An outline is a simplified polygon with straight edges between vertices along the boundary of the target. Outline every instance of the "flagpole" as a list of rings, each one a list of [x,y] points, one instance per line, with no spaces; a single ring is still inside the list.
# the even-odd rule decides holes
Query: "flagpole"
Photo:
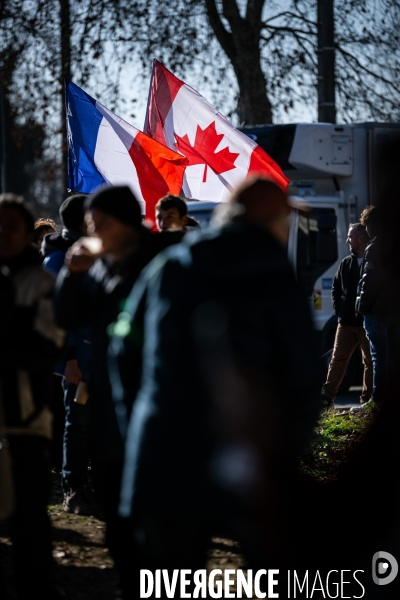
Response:
[[[150,99],[152,91],[152,84],[153,86],[155,67],[156,59],[153,59],[153,64],[151,77],[150,82],[148,97],[146,111],[145,120],[143,128],[143,130],[147,135],[147,127],[148,123],[149,111]]]
[[[70,8],[70,0],[59,0],[61,31],[61,37],[60,41],[61,49],[61,71],[62,93],[61,119],[62,141],[62,154],[63,176],[63,193],[66,194],[68,189],[68,152],[67,129],[65,80],[71,80],[71,31]]]
[[[6,147],[5,124],[4,106],[3,87],[3,82],[2,75],[3,65],[0,65],[0,192],[4,194],[7,190],[6,163]]]

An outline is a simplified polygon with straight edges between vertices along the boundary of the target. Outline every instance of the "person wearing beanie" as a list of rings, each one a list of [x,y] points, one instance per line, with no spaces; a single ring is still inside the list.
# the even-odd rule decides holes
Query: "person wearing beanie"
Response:
[[[164,252],[135,286],[115,326],[110,348],[110,362],[118,365],[119,377],[112,382],[116,399],[124,390],[121,404],[133,404],[130,419],[125,425],[127,436],[119,515],[131,520],[132,566],[131,597],[139,593],[139,569],[205,569],[211,537],[222,531],[231,539],[237,540],[254,570],[265,564],[284,565],[290,537],[287,513],[298,457],[309,441],[319,414],[318,372],[312,321],[308,304],[297,283],[284,246],[288,228],[289,203],[284,192],[269,180],[257,177],[245,181],[226,206],[230,215],[220,227],[183,240],[181,244]],[[135,394],[132,384],[132,364],[142,363]],[[137,356],[138,348],[142,348],[141,362]]]
[[[83,238],[72,246],[67,253],[65,265],[59,273],[56,286],[56,313],[58,321],[69,329],[84,326],[90,326],[92,343],[92,361],[89,380],[91,437],[91,465],[96,498],[104,512],[107,525],[106,540],[122,579],[130,570],[130,565],[126,563],[128,553],[124,543],[124,531],[117,517],[117,510],[124,451],[124,445],[118,428],[107,367],[107,356],[109,340],[108,333],[109,326],[115,321],[141,271],[157,253],[167,246],[178,242],[182,239],[183,233],[152,234],[142,223],[143,219],[139,203],[128,186],[106,186],[87,197],[84,206],[88,238]]]

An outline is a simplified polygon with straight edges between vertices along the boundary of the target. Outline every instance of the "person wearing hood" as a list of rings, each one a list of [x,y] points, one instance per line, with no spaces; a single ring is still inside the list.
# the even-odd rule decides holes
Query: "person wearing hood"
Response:
[[[61,205],[59,211],[60,218],[62,223],[62,232],[48,233],[43,237],[41,251],[44,257],[43,264],[44,268],[57,275],[63,265],[66,252],[81,236],[86,234],[86,227],[84,217],[83,205],[87,196],[84,194],[75,194],[65,199]]]

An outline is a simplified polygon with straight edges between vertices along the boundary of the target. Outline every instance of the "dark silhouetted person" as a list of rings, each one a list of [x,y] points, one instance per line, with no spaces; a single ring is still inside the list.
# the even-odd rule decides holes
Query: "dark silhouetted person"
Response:
[[[397,375],[400,363],[400,297],[398,290],[397,282],[387,275],[388,267],[382,259],[382,223],[381,210],[375,206],[368,206],[361,215],[361,222],[366,228],[371,240],[365,251],[362,267],[361,277],[356,304],[356,311],[364,317],[364,326],[370,345],[373,364],[373,386],[371,400],[378,404],[382,403]],[[353,407],[352,412],[362,409],[365,405],[361,407]]]
[[[12,471],[15,494],[15,509],[10,521],[14,558],[15,580],[20,600],[33,597],[51,600],[59,597],[53,581],[53,562],[49,520],[47,510],[50,483],[48,462],[52,429],[52,415],[50,410],[51,388],[51,377],[55,361],[60,354],[64,343],[64,332],[57,327],[54,320],[52,297],[55,280],[53,276],[42,269],[42,257],[32,245],[34,230],[34,218],[23,199],[12,194],[0,195],[0,264],[2,275],[12,282],[14,301],[8,305],[8,331],[0,336],[1,346],[0,381],[6,428],[12,462]]]
[[[286,256],[289,206],[285,192],[266,179],[248,179],[225,207],[226,224],[192,239],[188,237],[153,261],[133,290],[124,312],[115,326],[110,363],[120,365],[114,389],[122,387],[126,392],[125,405],[133,405],[127,436],[120,514],[134,521],[130,598],[139,593],[139,569],[204,569],[211,534],[223,532],[239,541],[253,568],[279,567],[287,550],[286,511],[300,452],[308,441],[319,411],[318,382],[315,369],[317,364],[310,313]],[[142,378],[135,382],[129,368],[142,350]]]

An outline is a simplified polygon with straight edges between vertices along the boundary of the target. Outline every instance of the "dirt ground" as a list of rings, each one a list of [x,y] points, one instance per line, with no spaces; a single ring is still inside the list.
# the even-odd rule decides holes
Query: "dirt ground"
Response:
[[[62,508],[62,494],[60,485],[55,481],[53,485],[53,492],[49,509],[53,532],[53,553],[56,565],[56,581],[68,600],[114,600],[118,598],[117,591],[117,585],[118,577],[112,560],[104,543],[105,523],[94,515],[86,517],[65,513]],[[233,569],[244,568],[244,560],[236,543],[230,540],[219,538],[214,538],[210,547],[208,569]],[[14,600],[11,567],[11,545],[6,528],[3,524],[0,528],[0,555],[3,559],[7,580],[10,600]]]

